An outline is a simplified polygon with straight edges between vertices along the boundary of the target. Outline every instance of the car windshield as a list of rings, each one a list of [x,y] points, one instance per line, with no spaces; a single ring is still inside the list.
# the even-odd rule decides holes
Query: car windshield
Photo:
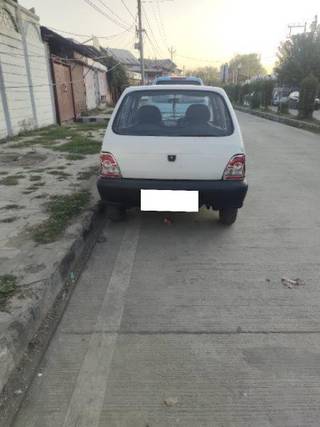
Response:
[[[145,91],[135,91],[126,95],[121,104],[113,125],[113,131],[118,134],[125,135],[154,136],[226,136],[232,134],[233,130],[233,125],[228,108],[223,98],[220,94],[211,91],[183,90],[149,90]]]

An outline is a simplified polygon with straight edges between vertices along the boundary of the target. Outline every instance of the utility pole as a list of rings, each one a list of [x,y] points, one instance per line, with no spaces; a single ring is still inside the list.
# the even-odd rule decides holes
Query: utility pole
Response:
[[[145,81],[145,77],[144,56],[143,35],[144,30],[142,26],[142,9],[141,0],[138,0],[138,31],[137,29],[139,39],[138,46],[139,44],[140,58],[140,62],[141,80],[141,84],[144,85]]]
[[[304,34],[306,31],[306,27],[307,23],[306,22],[303,24],[298,23],[290,24],[288,25],[289,31],[289,37],[291,37],[292,33],[292,29],[303,28],[304,30]]]
[[[316,14],[313,22],[312,20],[312,23],[310,27],[311,32],[314,33],[317,31],[318,23],[318,17]]]
[[[174,55],[176,52],[176,51],[173,46],[172,47],[168,49],[168,50],[170,54],[171,61],[174,62],[173,59],[174,61]]]

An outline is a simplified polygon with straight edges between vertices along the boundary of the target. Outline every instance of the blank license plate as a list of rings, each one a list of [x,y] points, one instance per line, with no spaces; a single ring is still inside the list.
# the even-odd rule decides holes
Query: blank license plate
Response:
[[[198,191],[191,191],[169,190],[141,190],[141,211],[161,211],[184,212],[199,212],[199,195]]]

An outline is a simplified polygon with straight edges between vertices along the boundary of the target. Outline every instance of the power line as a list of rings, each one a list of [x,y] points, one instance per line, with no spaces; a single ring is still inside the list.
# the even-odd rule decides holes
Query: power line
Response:
[[[125,26],[125,25],[119,22],[118,22],[112,17],[105,12],[92,1],[90,0],[84,0],[87,4],[99,13],[115,24],[123,28],[124,30],[129,31],[132,29]]]
[[[121,0],[121,2],[131,16],[135,21],[136,18],[130,10],[128,6],[126,4],[124,0]]]
[[[46,56],[42,55],[25,54],[21,54],[8,52],[0,51],[0,54],[13,56],[24,57],[28,57],[41,58],[46,59]],[[89,56],[86,58],[93,60],[103,59],[108,58],[111,56],[109,55],[100,55],[102,56],[89,57]],[[62,59],[64,61],[69,61],[73,62],[79,60],[76,58],[59,58]],[[87,57],[84,55],[83,55],[83,56]]]
[[[142,5],[142,8],[146,21],[147,24],[151,34],[155,42],[157,49],[160,54],[161,57],[161,49],[158,43],[156,38],[155,37],[151,26],[149,21],[148,16],[144,7]]]
[[[155,19],[157,26],[161,41],[162,41],[165,48],[167,51],[168,46],[163,33],[160,21],[157,14],[157,10],[154,8],[154,4],[152,3],[151,2],[151,7],[153,15]]]
[[[127,26],[128,26],[128,24],[112,10],[103,0],[95,0],[97,1],[107,10],[121,23]]]
[[[157,55],[157,51],[154,44],[149,36],[148,32],[145,32],[146,35],[152,49],[154,53],[156,59]]]
[[[156,1],[156,6],[158,13],[161,26],[163,34],[164,40],[166,41],[166,45],[168,45],[168,42],[165,28],[160,7],[160,0]]]
[[[91,35],[87,34],[83,34],[75,33],[68,31],[63,30],[52,27],[46,27],[54,31],[63,33],[71,35],[78,37],[88,38],[92,37],[92,33]],[[107,35],[99,36],[101,35],[96,36],[97,38],[106,39],[110,39],[115,38],[126,33],[129,30],[125,30],[118,33],[112,34],[108,36]],[[134,24],[132,24],[131,27],[129,27],[132,31]]]
[[[67,84],[73,84],[81,82],[84,82],[84,80],[88,73],[90,72],[91,68],[89,68],[89,70],[84,75],[82,79],[72,81],[65,83],[50,83],[34,85],[30,85],[10,86],[0,86],[0,89],[14,89],[27,88],[42,87],[59,86],[59,85],[63,86]],[[110,72],[121,64],[120,62],[119,62],[105,72],[108,73]]]

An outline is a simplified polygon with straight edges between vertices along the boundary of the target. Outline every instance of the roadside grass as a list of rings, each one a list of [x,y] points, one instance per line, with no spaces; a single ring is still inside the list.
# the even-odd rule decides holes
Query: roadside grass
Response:
[[[65,152],[73,154],[83,155],[92,154],[96,154],[100,152],[101,148],[101,141],[93,140],[89,140],[82,136],[75,136],[72,140],[51,148],[55,151]]]
[[[29,180],[33,182],[34,181],[39,181],[43,178],[42,177],[41,175],[33,175],[29,177]]]
[[[21,141],[17,140],[17,144],[14,145],[14,148],[25,148],[36,145],[45,146],[43,147],[50,148],[56,145],[59,140],[63,140],[68,138],[72,138],[78,135],[77,131],[67,127],[56,127],[48,129],[38,131],[38,134],[36,139],[29,140],[25,141]]]
[[[81,123],[77,123],[75,129],[77,129],[80,131],[91,131],[103,129],[106,129],[108,125],[109,120],[103,122]]]
[[[36,196],[32,197],[35,199],[42,199],[47,198],[48,194],[47,193],[43,193],[41,194],[40,194]]]
[[[34,227],[32,227],[31,232],[32,239],[37,243],[42,244],[50,243],[55,241],[62,235],[72,218],[78,216],[89,203],[90,199],[90,194],[86,191],[82,191],[67,195],[63,195],[51,196],[49,201],[46,205],[46,211],[49,215],[49,218],[42,223]]]
[[[45,185],[45,183],[44,182],[38,183],[38,182],[26,188],[26,191],[31,192],[38,190],[39,188]]]
[[[37,145],[43,146],[47,148],[55,147],[59,141],[68,139],[73,140],[80,137],[84,137],[89,138],[83,132],[98,130],[106,128],[106,125],[102,126],[96,124],[94,125],[88,125],[76,124],[78,125],[66,126],[55,126],[39,130],[12,138],[8,141],[13,141],[17,143],[13,146],[16,148],[24,148],[32,146]],[[28,140],[21,140],[21,137],[34,137],[34,139]]]
[[[22,176],[14,175],[10,175],[0,180],[0,185],[12,186],[20,184],[19,183],[19,179],[24,177]]]
[[[0,223],[8,223],[8,224],[13,222],[17,220],[19,218],[15,216],[11,217],[8,217],[1,220],[0,219]]]
[[[79,172],[77,176],[77,179],[80,180],[87,180],[91,178],[92,176],[97,175],[99,170],[99,166],[93,166],[88,169],[89,170]]]
[[[36,169],[33,169],[28,171],[28,172],[33,173],[41,173],[47,170],[46,168],[40,168]]]
[[[72,174],[67,173],[62,170],[49,170],[47,173],[51,175],[56,176],[59,178],[67,178],[73,175],[70,175]]]
[[[7,299],[15,293],[17,288],[17,283],[16,285],[17,280],[16,276],[8,274],[4,275],[0,275],[0,308],[6,303]]]
[[[15,204],[9,204],[1,208],[1,210],[5,210],[3,209],[10,210],[15,210],[22,209],[25,207]]]
[[[71,153],[65,156],[66,161],[67,160],[72,161],[81,160],[85,159],[85,156],[83,155],[72,153]]]

